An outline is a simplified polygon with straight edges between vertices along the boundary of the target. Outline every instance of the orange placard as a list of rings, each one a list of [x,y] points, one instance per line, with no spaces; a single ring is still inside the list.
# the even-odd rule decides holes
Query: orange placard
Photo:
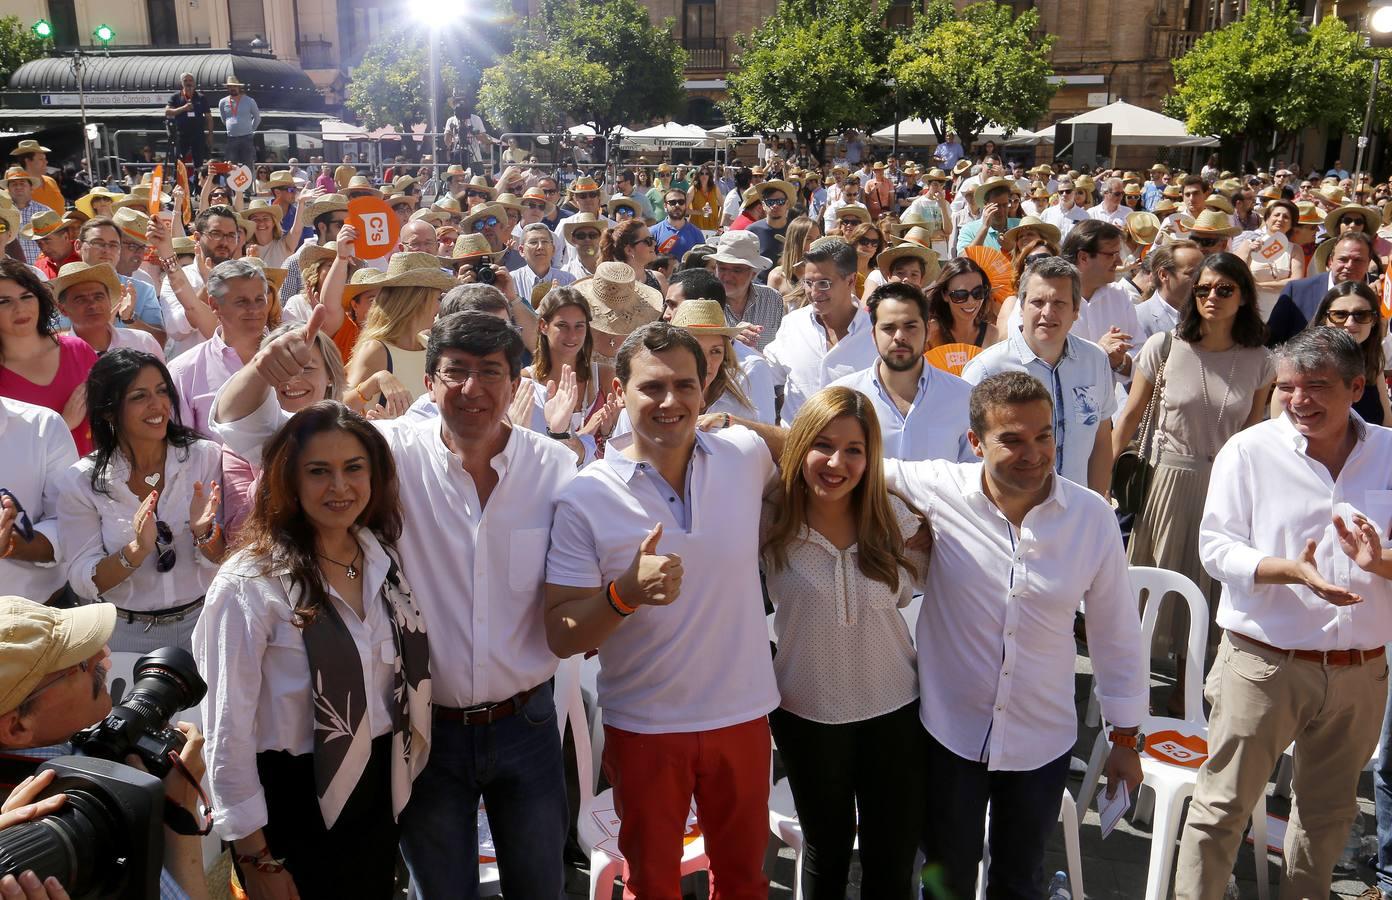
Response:
[[[925,352],[924,356],[927,362],[934,367],[960,377],[962,371],[966,365],[973,357],[981,352],[981,348],[971,344],[957,342],[938,346]]]
[[[395,214],[383,199],[374,197],[360,197],[349,201],[347,224],[352,226],[358,234],[354,255],[363,260],[377,259],[386,256],[397,243],[400,225]]]
[[[1194,735],[1185,735],[1173,730],[1165,730],[1147,736],[1144,753],[1164,763],[1189,768],[1199,768],[1208,757],[1207,743],[1202,737]]]
[[[151,181],[148,211],[151,217],[157,216],[162,204],[160,198],[164,179],[163,170],[163,164],[157,164],[154,168]]]
[[[177,215],[181,216],[185,227],[192,223],[192,213],[189,182],[187,168],[182,160],[176,160],[176,181],[183,194],[183,201],[180,209],[175,211]]]

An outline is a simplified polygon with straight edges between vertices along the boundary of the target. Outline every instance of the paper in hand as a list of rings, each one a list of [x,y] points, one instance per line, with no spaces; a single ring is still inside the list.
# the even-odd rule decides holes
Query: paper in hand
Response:
[[[1106,788],[1099,790],[1098,797],[1098,810],[1100,818],[1101,838],[1106,839],[1131,805],[1129,786],[1123,781],[1118,785],[1114,795],[1108,798]]]

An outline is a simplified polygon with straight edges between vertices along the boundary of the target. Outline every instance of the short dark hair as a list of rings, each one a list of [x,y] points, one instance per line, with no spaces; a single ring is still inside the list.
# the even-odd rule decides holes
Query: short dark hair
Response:
[[[426,372],[434,377],[442,350],[455,350],[481,357],[500,351],[504,352],[507,358],[511,377],[515,379],[520,376],[524,348],[522,339],[509,323],[491,314],[471,310],[455,313],[438,319],[430,331],[426,349]]]
[[[111,217],[103,216],[98,216],[87,220],[81,224],[78,234],[78,240],[86,243],[89,232],[102,228],[110,228],[116,231],[119,238],[120,232],[119,227]]]
[[[1060,255],[1070,263],[1076,264],[1079,253],[1087,252],[1090,256],[1097,254],[1103,242],[1122,239],[1122,232],[1117,226],[1107,221],[1089,219],[1078,223],[1069,232],[1062,245]]]
[[[879,304],[886,300],[891,300],[914,304],[918,309],[921,318],[925,324],[929,321],[929,304],[926,296],[921,289],[907,282],[886,282],[873,290],[865,303],[873,326],[877,321],[877,313]]]
[[[673,274],[668,281],[672,285],[681,285],[684,299],[714,300],[724,307],[726,303],[726,292],[722,283],[715,274],[704,268],[684,269]]]
[[[1335,240],[1334,244],[1330,249],[1331,256],[1340,244],[1351,241],[1357,242],[1363,245],[1370,260],[1376,258],[1373,240],[1373,236],[1363,231],[1349,232],[1338,236]]]
[[[231,219],[237,223],[237,214],[231,206],[219,204],[214,204],[201,211],[195,220],[194,226],[196,231],[203,232],[207,230],[209,220],[213,217],[222,217]]]
[[[1232,338],[1239,347],[1261,347],[1265,345],[1266,327],[1260,316],[1256,284],[1249,268],[1240,258],[1229,252],[1220,252],[1206,256],[1197,271],[1193,281],[1196,286],[1205,272],[1212,271],[1236,283],[1242,300],[1232,325]],[[1196,298],[1192,288],[1189,297],[1185,299],[1175,331],[1175,337],[1196,345],[1203,337],[1203,319],[1198,311]]]
[[[705,355],[699,343],[687,329],[677,327],[665,322],[654,321],[630,333],[618,351],[615,364],[615,375],[623,386],[627,386],[631,373],[632,358],[645,349],[653,354],[676,348],[687,349],[695,360],[700,381],[704,386],[707,370]]]
[[[969,427],[979,437],[984,437],[987,427],[987,415],[991,410],[1004,406],[1010,406],[1043,401],[1052,409],[1053,401],[1049,389],[1032,375],[1024,372],[1005,372],[987,377],[972,389],[969,400]]]
[[[847,242],[838,237],[821,237],[812,243],[804,255],[804,261],[817,264],[831,261],[840,276],[845,277],[856,272],[858,265],[856,250]]]
[[[1196,185],[1200,187],[1207,193],[1210,189],[1208,183],[1203,179],[1201,175],[1192,174],[1185,177],[1181,184],[1181,191],[1185,188]]]

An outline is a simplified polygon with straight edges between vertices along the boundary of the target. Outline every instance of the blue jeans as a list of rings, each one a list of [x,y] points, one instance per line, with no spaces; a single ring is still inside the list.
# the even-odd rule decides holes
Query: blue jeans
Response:
[[[1385,896],[1392,896],[1392,696],[1390,694],[1379,741],[1379,759],[1374,774],[1374,799],[1377,823],[1378,850],[1376,867],[1378,886]]]
[[[569,825],[569,807],[564,783],[562,752],[551,685],[542,685],[518,713],[488,725],[435,721],[429,762],[414,783],[410,801],[400,817],[402,851],[411,874],[415,896],[421,900],[451,900],[478,897],[478,845],[477,820],[480,797],[484,800],[495,845],[502,889],[506,896],[520,900],[559,900],[563,889],[563,849]]]

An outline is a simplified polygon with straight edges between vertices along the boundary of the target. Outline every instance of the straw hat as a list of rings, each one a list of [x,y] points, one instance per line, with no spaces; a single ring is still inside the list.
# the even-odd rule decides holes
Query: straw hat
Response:
[[[1126,183],[1123,189],[1123,193],[1127,196],[1140,196],[1142,192],[1140,185],[1136,183]]]
[[[571,236],[576,229],[583,226],[595,226],[602,232],[609,229],[610,225],[608,220],[593,213],[580,212],[570,217],[560,226],[561,237],[567,243],[573,243]]]
[[[26,139],[22,141],[8,154],[13,157],[35,153],[41,153],[48,154],[53,152],[48,148],[41,145],[35,140]]]
[[[472,177],[458,193],[464,193],[468,191],[472,191],[486,193],[489,200],[495,199],[497,195],[497,189],[489,184],[486,176],[480,175]]]
[[[379,289],[381,281],[387,276],[385,272],[369,267],[364,267],[354,272],[349,284],[344,287],[343,292],[345,300],[354,298],[363,291]]]
[[[917,210],[910,208],[896,221],[882,221],[882,229],[891,234],[901,234],[914,226],[924,226],[932,224]]]
[[[181,236],[172,239],[171,243],[176,256],[187,255],[194,255],[196,244],[192,238]]]
[[[774,179],[760,183],[757,187],[761,197],[766,194],[772,191],[780,191],[784,193],[786,199],[791,201],[797,198],[798,194],[798,190],[796,186],[787,181]],[[876,166],[882,170],[884,167],[882,163]]]
[[[915,226],[910,228],[901,237],[895,238],[898,242],[916,245],[926,248],[932,249],[932,237],[930,231],[923,227]]]
[[[519,198],[514,194],[505,192],[499,194],[492,203],[497,206],[503,207],[506,210],[510,210],[516,213],[520,216],[523,211]]]
[[[21,221],[20,213],[12,206],[0,206],[0,219],[6,227],[5,233],[12,234],[17,233],[20,227]]]
[[[344,190],[345,195],[355,195],[359,196],[364,195],[369,195],[378,197],[382,197],[381,191],[371,183],[371,182],[365,175],[355,175],[349,181]]]
[[[750,186],[741,196],[741,209],[742,211],[752,206],[762,203],[762,195],[757,186]]]
[[[1019,188],[1014,181],[1006,178],[991,178],[976,187],[973,193],[973,203],[978,209],[984,206],[988,195],[992,192],[1002,189],[1013,190]]]
[[[1351,215],[1356,215],[1364,219],[1364,232],[1373,237],[1382,224],[1382,217],[1379,211],[1368,207],[1351,204],[1345,204],[1325,212],[1325,218],[1326,228],[1334,229],[1344,216]]]
[[[1169,185],[1162,190],[1162,196],[1166,198],[1178,201],[1183,198],[1182,187],[1178,185]]]
[[[618,209],[625,208],[631,210],[633,216],[638,218],[641,214],[641,209],[636,201],[626,196],[620,195],[616,195],[609,200],[606,207],[610,216],[614,218],[618,218]]]
[[[347,212],[348,199],[342,193],[332,193],[320,197],[311,204],[307,212],[308,218],[312,221],[325,214],[333,212]]]
[[[288,269],[267,266],[264,261],[258,257],[244,257],[243,261],[250,263],[260,269],[268,284],[272,296],[278,296],[281,288],[288,274]]]
[[[12,166],[6,171],[4,179],[6,183],[15,180],[26,180],[35,188],[40,187],[43,183],[41,179],[30,175],[23,169],[17,166]]]
[[[416,210],[410,214],[409,221],[414,221],[423,220],[438,228],[448,225],[450,221],[449,216],[444,212],[434,208],[423,208]]]
[[[502,257],[505,251],[494,252],[486,238],[482,234],[464,233],[458,236],[453,245],[451,255],[453,259],[462,259],[478,257],[486,257],[495,262]]]
[[[392,193],[403,193],[410,187],[419,184],[419,178],[409,175],[401,175],[393,178],[390,186]]]
[[[461,231],[465,233],[474,233],[475,224],[490,216],[496,218],[500,224],[505,224],[507,220],[505,208],[495,202],[488,202],[475,207],[463,218],[460,224]]]
[[[324,262],[331,262],[337,256],[337,241],[331,241],[323,245],[313,244],[304,244],[298,254],[299,265],[302,271],[307,271]]]
[[[283,236],[283,230],[281,226],[282,215],[280,209],[264,200],[258,199],[252,201],[241,215],[250,222],[254,215],[269,215],[272,220],[272,227],[273,239],[278,240]]]
[[[1151,212],[1143,211],[1137,211],[1129,214],[1126,218],[1126,229],[1137,243],[1144,245],[1153,244],[1159,233],[1161,223],[1158,217]]]
[[[445,291],[454,286],[455,280],[451,275],[443,271],[439,259],[432,254],[421,252],[399,252],[391,256],[384,278],[376,282],[376,286],[382,289],[397,287],[424,287]]]
[[[270,177],[264,185],[267,190],[278,188],[293,188],[297,186],[294,178],[292,174],[289,170],[280,170],[278,171],[273,171]]]
[[[746,230],[737,230],[723,232],[718,238],[716,253],[709,257],[719,263],[751,267],[757,272],[763,272],[773,265],[772,261],[759,253],[760,246],[758,236]]]
[[[954,166],[952,172],[953,175],[960,175],[969,171],[972,167],[972,162],[968,159],[965,158],[958,161]]]
[[[743,331],[738,327],[729,327],[720,303],[714,300],[698,299],[688,299],[678,305],[671,320],[672,325],[686,329],[694,335],[718,335],[730,338],[738,337]]]
[[[1178,211],[1180,207],[1171,198],[1163,197],[1155,204],[1152,210],[1153,213],[1162,219]]]
[[[24,239],[33,240],[48,236],[66,227],[70,224],[64,221],[58,213],[46,208],[41,212],[35,214],[28,223],[21,228],[19,233]]]
[[[1052,176],[1053,172],[1052,167],[1046,164],[1040,163],[1026,171],[1026,174],[1038,176]]]
[[[1216,209],[1205,209],[1195,218],[1193,223],[1190,227],[1190,235],[1200,233],[1206,235],[1213,235],[1231,237],[1241,233],[1242,229],[1232,224],[1228,215]]]
[[[1328,270],[1328,259],[1334,247],[1338,242],[1337,238],[1330,237],[1324,240],[1317,246],[1310,260],[1309,271],[1311,275],[1321,274]]]
[[[463,215],[464,210],[457,198],[448,194],[444,194],[434,201],[432,208],[442,213],[451,218]]]
[[[1205,201],[1205,208],[1207,209],[1220,211],[1228,215],[1232,215],[1235,211],[1233,206],[1227,197],[1215,192],[1209,195]]]
[[[1319,190],[1311,191],[1316,197],[1325,201],[1332,209],[1347,204],[1347,198],[1345,193],[1342,188],[1335,183],[1326,186]]]
[[[141,210],[133,207],[126,207],[116,211],[112,218],[122,236],[130,240],[145,245],[149,244],[146,235],[150,221],[149,216]]]
[[[928,170],[927,174],[922,177],[923,181],[947,182],[949,179],[948,175],[940,168],[935,167]]]
[[[904,258],[916,258],[923,262],[925,270],[923,280],[925,284],[938,277],[940,264],[937,252],[916,242],[907,241],[896,246],[881,251],[876,258],[878,267],[882,275],[888,278],[895,261]]]
[[[459,164],[451,164],[443,171],[443,177],[447,179],[452,176],[460,176],[467,175],[469,171]]]
[[[1322,225],[1325,219],[1325,214],[1314,202],[1308,201],[1297,201],[1296,204],[1300,214],[1297,225]]]
[[[1284,197],[1283,191],[1273,185],[1263,188],[1257,195],[1257,197],[1266,200],[1278,200]]]
[[[1153,173],[1157,172],[1168,175],[1170,171],[1168,166],[1157,162],[1150,167],[1149,171]]]
[[[846,205],[838,208],[835,217],[839,223],[842,219],[854,219],[861,222],[868,223],[872,221],[868,208],[861,204],[856,203]]]
[[[234,75],[229,75],[224,84],[225,87],[236,86],[240,88],[248,87]]]
[[[1034,216],[1024,216],[1016,226],[1006,231],[1002,236],[1000,242],[1002,251],[1008,254],[1013,253],[1016,242],[1027,232],[1031,231],[1039,235],[1056,247],[1061,243],[1061,232],[1059,228],[1046,222]]]
[[[114,301],[121,295],[121,283],[113,266],[109,263],[93,264],[77,261],[62,266],[57,277],[48,282],[48,286],[54,297],[59,298],[66,289],[76,284],[85,283],[99,283],[107,288],[109,298]]]
[[[554,213],[555,206],[547,197],[544,191],[539,186],[529,188],[523,193],[521,201],[539,201],[545,203],[546,207],[543,212],[543,216],[549,216]]]
[[[413,195],[401,193],[394,193],[386,197],[386,202],[393,210],[398,212],[398,216],[408,215],[417,209],[419,199],[419,195]],[[410,211],[404,214],[396,209],[400,206],[407,206]]]
[[[573,181],[568,190],[569,194],[573,197],[575,193],[588,192],[597,192],[601,190],[600,186],[591,176],[583,175],[578,177]]]
[[[626,336],[638,328],[657,320],[662,313],[663,299],[659,292],[638,281],[636,271],[626,263],[611,261],[599,263],[592,277],[576,283],[575,287],[589,302],[595,327],[606,334]]]
[[[74,207],[92,219],[96,214],[92,207],[92,202],[97,199],[104,198],[111,200],[113,204],[125,198],[124,194],[111,192],[104,187],[98,186],[75,201]]]

